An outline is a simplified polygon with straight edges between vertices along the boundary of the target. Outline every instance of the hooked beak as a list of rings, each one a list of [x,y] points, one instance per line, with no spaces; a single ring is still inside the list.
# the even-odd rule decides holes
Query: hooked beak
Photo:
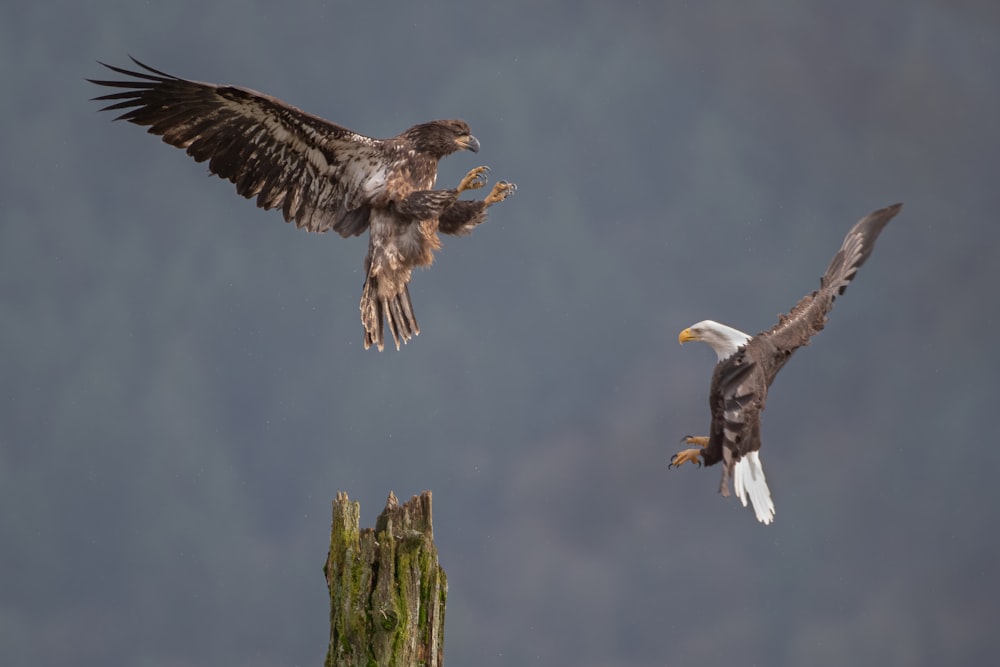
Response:
[[[695,341],[699,340],[699,337],[690,328],[686,328],[679,333],[678,338],[679,344],[682,344],[686,342]]]
[[[471,151],[475,153],[478,153],[480,147],[480,143],[473,135],[469,134],[458,138],[457,142],[462,149]]]

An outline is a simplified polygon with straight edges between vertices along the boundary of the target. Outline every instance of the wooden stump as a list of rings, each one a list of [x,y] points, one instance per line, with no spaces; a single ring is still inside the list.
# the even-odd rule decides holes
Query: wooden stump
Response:
[[[439,565],[436,547],[433,542],[431,494],[428,490],[401,506],[391,491],[385,508],[378,518],[374,529],[360,529],[360,503],[349,501],[346,493],[339,493],[334,501],[330,548],[324,569],[331,600],[331,634],[325,667],[441,667],[443,663],[443,633],[447,584],[445,574]]]

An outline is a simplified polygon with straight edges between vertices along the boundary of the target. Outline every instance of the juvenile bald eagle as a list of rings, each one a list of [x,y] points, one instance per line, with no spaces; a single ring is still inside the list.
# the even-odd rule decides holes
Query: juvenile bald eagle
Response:
[[[440,244],[437,232],[463,236],[485,220],[488,207],[507,198],[517,187],[501,180],[482,201],[458,200],[460,192],[484,187],[489,167],[472,168],[455,189],[434,190],[439,159],[459,150],[478,152],[480,144],[463,120],[438,120],[419,124],[390,139],[373,139],[297,109],[273,97],[249,89],[185,80],[154,69],[132,58],[144,72],[103,65],[132,80],[90,80],[94,84],[127,90],[94,98],[101,101],[114,101],[102,110],[129,109],[116,118],[149,127],[148,132],[161,136],[164,142],[183,149],[198,162],[208,161],[209,172],[234,183],[238,194],[255,200],[262,209],[280,208],[286,221],[312,232],[334,230],[344,237],[357,236],[369,229],[369,245],[365,265],[366,277],[360,307],[366,345],[383,349],[383,324],[387,324],[397,348],[419,332],[408,289],[413,267],[430,265]]]
[[[796,349],[807,344],[813,336],[823,329],[836,297],[842,295],[860,267],[870,255],[883,228],[903,208],[901,203],[871,213],[859,221],[848,233],[822,278],[819,289],[801,299],[787,315],[780,315],[778,323],[771,329],[753,336],[711,320],[701,321],[680,332],[678,342],[703,341],[713,348],[719,359],[712,376],[709,400],[712,418],[709,436],[686,436],[683,441],[698,447],[684,450],[673,456],[669,467],[678,467],[686,462],[709,465],[724,462],[720,490],[723,496],[729,496],[729,481],[732,477],[735,493],[746,507],[748,496],[758,520],[767,525],[774,519],[774,506],[760,460],[760,416],[765,407],[768,388]]]

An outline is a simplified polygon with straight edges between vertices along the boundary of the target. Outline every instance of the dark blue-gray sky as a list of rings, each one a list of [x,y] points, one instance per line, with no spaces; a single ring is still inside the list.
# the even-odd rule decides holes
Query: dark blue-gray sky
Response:
[[[449,579],[445,655],[448,665],[972,665],[992,661],[1000,606],[998,452],[991,424],[996,396],[1000,187],[1000,6],[990,2],[819,2],[297,3],[157,1],[16,3],[0,9],[0,454],[0,665],[317,665],[326,653],[328,602],[321,570],[327,548],[330,502],[339,489],[362,502],[363,523],[371,525],[387,494],[434,490],[436,538]],[[411,289],[423,333],[400,353],[364,351],[358,311],[365,241],[307,234],[256,208],[181,152],[95,109],[97,60],[124,65],[128,53],[179,76],[251,86],[371,136],[390,136],[421,120],[455,116],[469,120],[483,150],[446,159],[438,182],[447,185],[481,162],[520,188],[469,238],[447,239],[433,270],[416,273]],[[707,347],[676,345],[677,331],[706,316],[758,332],[813,287],[849,226],[868,211],[899,200],[906,203],[820,336],[781,373],[767,405],[762,456],[777,505],[776,524],[765,528],[734,500],[717,496],[718,469],[666,471],[680,436],[708,428],[707,387],[714,356]]]

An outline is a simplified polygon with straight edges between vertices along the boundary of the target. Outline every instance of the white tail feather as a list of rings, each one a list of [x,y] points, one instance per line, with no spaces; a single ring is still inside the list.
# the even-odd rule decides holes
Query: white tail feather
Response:
[[[740,459],[736,464],[733,475],[735,493],[745,507],[747,504],[748,496],[758,520],[765,524],[771,523],[774,517],[775,507],[768,488],[758,452],[754,451],[749,453]]]

